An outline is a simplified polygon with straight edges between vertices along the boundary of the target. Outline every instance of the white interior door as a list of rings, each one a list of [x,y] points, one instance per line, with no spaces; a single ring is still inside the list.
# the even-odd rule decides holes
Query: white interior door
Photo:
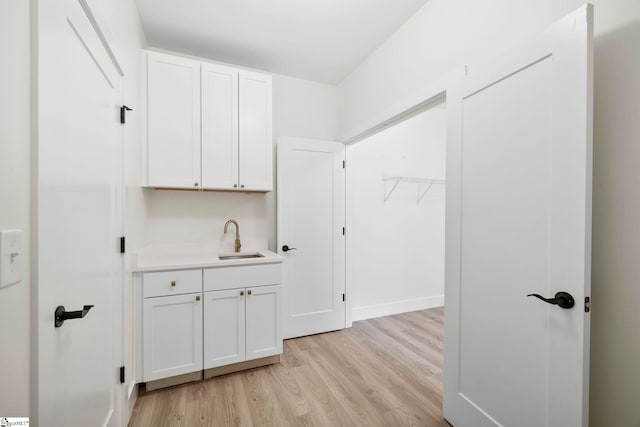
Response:
[[[345,174],[343,166],[345,149],[343,144],[335,142],[282,137],[278,141],[277,153],[278,157],[278,253],[286,257],[283,268],[284,300],[284,337],[289,338],[345,328],[345,242],[344,238],[345,210]]]
[[[476,70],[447,93],[448,120],[446,252],[444,415],[455,427],[512,426],[588,426],[589,317],[584,300],[590,293],[590,256],[592,151],[592,6],[583,6],[539,36],[494,63]],[[527,294],[554,297],[560,290],[571,294],[576,304],[571,309],[549,304]]]
[[[36,406],[32,415],[40,425],[63,426],[90,426],[121,425],[120,406],[122,388],[119,383],[118,367],[121,362],[122,331],[118,322],[121,315],[122,263],[118,248],[118,235],[121,229],[120,201],[122,184],[121,146],[122,138],[119,116],[121,77],[86,2],[77,0],[41,1],[36,4],[38,17],[37,48],[37,147],[34,152],[35,218],[34,234],[36,238],[33,272],[36,284],[37,315],[34,326],[37,338],[33,352],[37,360],[35,379]],[[54,312],[59,305],[69,311],[81,311],[85,305],[94,305],[84,318],[68,320],[60,327],[54,327]]]

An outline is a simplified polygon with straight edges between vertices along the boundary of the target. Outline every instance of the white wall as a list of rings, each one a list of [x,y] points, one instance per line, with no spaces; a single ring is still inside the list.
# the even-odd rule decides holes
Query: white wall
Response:
[[[463,54],[463,30],[460,22],[462,15],[459,11],[461,0],[428,0],[424,6],[338,85],[338,111],[339,123],[338,134],[341,140],[351,136],[357,130],[405,99],[418,89],[429,87],[457,66],[464,65]]]
[[[30,230],[30,67],[29,1],[0,0],[0,68],[2,76],[0,80],[0,229],[22,229],[24,233],[24,257],[28,261]],[[29,262],[24,262],[23,283],[0,290],[0,383],[0,415],[5,416],[28,416],[30,399],[30,298]]]
[[[409,97],[419,89],[427,88],[461,66],[484,62],[517,44],[532,34],[543,29],[556,19],[563,16],[584,2],[580,0],[542,0],[534,2],[502,0],[429,0],[423,7],[348,76],[339,84],[339,137],[350,136],[351,132],[392,106]],[[609,0],[610,3],[634,2],[629,0]]]
[[[383,182],[382,178],[399,175],[411,177],[445,179],[446,113],[442,105],[431,109],[357,143],[347,147],[347,283],[352,306],[352,321],[438,306],[444,304],[444,266],[445,186],[434,185],[418,204],[418,183],[399,183],[385,203],[385,190],[390,191],[393,184]]]
[[[249,194],[239,193],[174,191],[145,189],[146,223],[146,244],[180,242],[219,241],[223,233],[224,222],[232,217],[240,224],[241,239],[269,240],[270,249],[275,249],[276,231],[276,190],[266,194]],[[337,87],[280,75],[273,75],[273,125],[274,147],[278,136],[290,136],[334,140],[337,132]]]
[[[640,264],[636,261],[640,253],[640,238],[637,231],[640,214],[640,198],[636,196],[640,175],[640,119],[640,48],[640,2],[636,0],[592,0],[595,8],[594,203],[593,230],[591,384],[591,426],[640,426],[640,406],[636,403],[640,392],[640,311],[637,306],[640,299]],[[485,62],[547,26],[582,4],[581,0],[428,0],[425,6],[339,85],[339,134],[345,135],[422,88],[428,87],[459,66]]]

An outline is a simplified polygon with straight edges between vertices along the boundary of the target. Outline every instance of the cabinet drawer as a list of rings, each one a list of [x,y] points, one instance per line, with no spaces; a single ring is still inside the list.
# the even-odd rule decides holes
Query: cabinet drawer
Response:
[[[143,298],[151,297],[175,295],[182,294],[200,292],[202,291],[202,270],[181,270],[165,272],[144,273],[143,278]]]
[[[212,291],[256,286],[281,284],[281,263],[276,264],[268,264],[248,266],[241,266],[225,267],[209,269],[204,269],[204,291]]]

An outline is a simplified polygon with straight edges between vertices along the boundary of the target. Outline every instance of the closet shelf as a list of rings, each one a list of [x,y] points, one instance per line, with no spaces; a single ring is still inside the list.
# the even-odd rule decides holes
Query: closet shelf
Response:
[[[385,185],[385,193],[384,202],[386,202],[394,191],[397,186],[400,182],[413,183],[417,184],[418,188],[417,198],[416,203],[419,203],[424,197],[434,184],[445,184],[445,180],[441,179],[423,178],[399,176],[394,176],[392,177],[382,178]],[[387,183],[393,183],[389,191],[387,191]],[[422,187],[426,185],[426,188]]]

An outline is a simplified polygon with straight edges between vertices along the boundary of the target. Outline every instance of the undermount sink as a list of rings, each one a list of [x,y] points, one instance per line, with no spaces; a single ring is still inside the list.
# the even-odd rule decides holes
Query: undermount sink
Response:
[[[260,253],[256,252],[250,252],[252,253],[246,252],[248,253],[236,253],[220,255],[218,256],[219,260],[228,260],[243,259],[260,258],[265,256]]]

